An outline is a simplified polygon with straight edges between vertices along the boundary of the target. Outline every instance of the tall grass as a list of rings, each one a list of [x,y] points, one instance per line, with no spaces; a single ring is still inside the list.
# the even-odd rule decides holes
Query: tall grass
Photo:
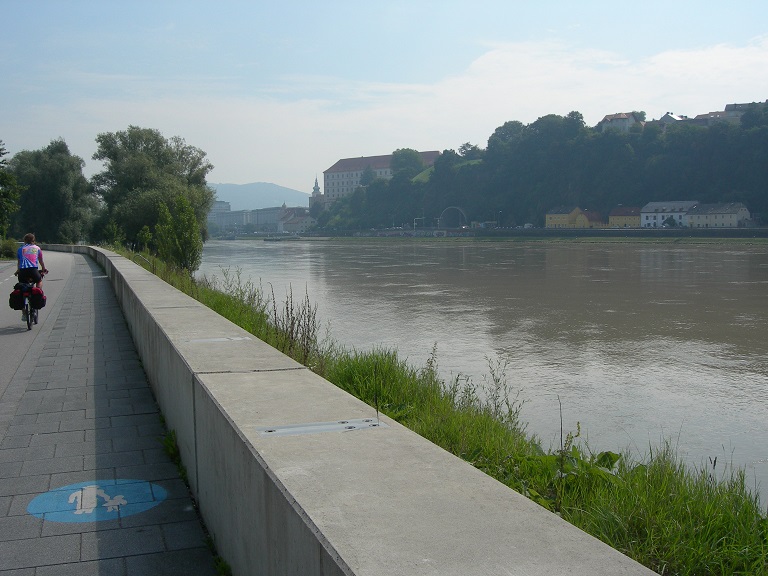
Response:
[[[277,305],[274,295],[242,279],[238,272],[222,271],[222,278],[197,281],[159,265],[160,275],[167,281],[309,367],[328,380],[589,533],[663,575],[768,575],[768,521],[755,494],[747,488],[744,471],[729,465],[717,470],[717,459],[699,469],[685,464],[669,441],[651,449],[644,459],[608,451],[596,454],[579,444],[580,429],[564,434],[559,449],[544,451],[535,437],[527,434],[519,416],[523,404],[508,384],[505,362],[488,360],[489,374],[479,385],[460,375],[447,383],[439,377],[435,350],[423,368],[409,366],[393,350],[347,351],[328,340],[321,346],[315,310],[307,298],[295,302],[290,291],[283,304]]]
[[[628,459],[621,459],[613,482],[584,483],[574,489],[564,510],[564,518],[662,574],[765,574],[768,566],[768,524],[756,496],[747,489],[743,470],[727,466],[719,477],[713,468],[693,468],[683,462],[670,442],[664,442],[661,447],[651,449],[646,461],[633,463]]]

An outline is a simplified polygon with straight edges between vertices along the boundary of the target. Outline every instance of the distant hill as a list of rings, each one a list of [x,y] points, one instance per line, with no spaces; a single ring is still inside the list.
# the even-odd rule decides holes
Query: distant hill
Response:
[[[287,207],[308,206],[309,200],[309,194],[270,183],[256,182],[245,184],[226,184],[208,183],[216,192],[216,200],[229,202],[231,210],[249,210],[281,206],[285,203]]]

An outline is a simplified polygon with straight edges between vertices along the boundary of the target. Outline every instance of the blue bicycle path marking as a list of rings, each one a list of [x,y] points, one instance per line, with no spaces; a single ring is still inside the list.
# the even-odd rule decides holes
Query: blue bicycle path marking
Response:
[[[61,487],[39,495],[30,502],[27,508],[29,514],[47,521],[72,523],[114,520],[147,511],[158,505],[167,498],[167,491],[159,485],[140,480],[129,479],[101,480],[77,483]]]

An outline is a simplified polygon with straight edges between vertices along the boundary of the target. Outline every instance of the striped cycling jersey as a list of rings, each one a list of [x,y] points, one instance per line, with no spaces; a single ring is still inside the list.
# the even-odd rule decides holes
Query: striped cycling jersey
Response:
[[[36,244],[26,244],[18,249],[17,254],[19,265],[19,269],[38,268],[38,261],[42,251]]]

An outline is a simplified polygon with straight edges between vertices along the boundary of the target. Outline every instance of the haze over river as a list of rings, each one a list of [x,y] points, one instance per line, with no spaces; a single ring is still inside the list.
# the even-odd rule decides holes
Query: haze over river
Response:
[[[436,343],[439,370],[446,379],[462,373],[480,384],[489,373],[488,359],[507,361],[507,380],[525,402],[520,417],[546,448],[560,446],[559,396],[565,433],[576,430],[577,421],[592,450],[632,450],[638,457],[667,437],[693,465],[703,465],[718,456],[717,472],[729,461],[746,468],[749,485],[759,482],[765,495],[768,479],[768,244],[693,245],[670,243],[566,243],[344,239],[303,241],[209,241],[205,246],[200,274],[221,277],[221,267],[231,267],[283,300],[290,286],[295,300],[307,295],[318,310],[319,319],[338,343],[354,349],[394,348],[413,365],[422,367]]]

